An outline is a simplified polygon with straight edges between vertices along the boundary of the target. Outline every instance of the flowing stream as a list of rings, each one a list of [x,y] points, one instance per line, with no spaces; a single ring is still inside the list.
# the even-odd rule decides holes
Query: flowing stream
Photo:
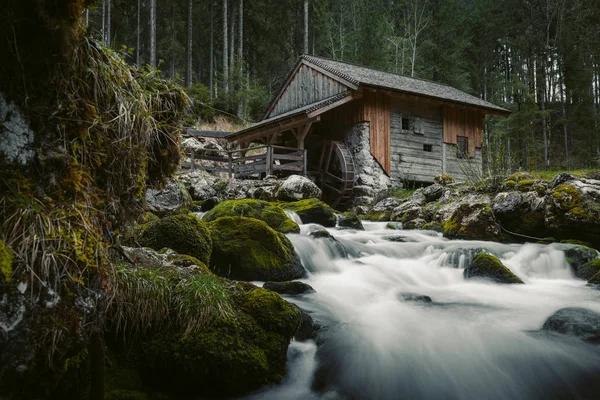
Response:
[[[541,333],[539,329],[552,313],[563,307],[571,306],[584,307],[600,312],[600,291],[586,286],[585,282],[574,278],[559,245],[509,245],[490,242],[448,240],[434,232],[385,229],[386,223],[367,223],[364,231],[327,229],[337,240],[312,238],[307,234],[322,227],[309,224],[301,226],[301,235],[288,235],[308,272],[307,278],[302,280],[312,286],[317,292],[297,297],[285,297],[308,312],[322,327],[317,342],[293,342],[288,353],[288,375],[282,384],[254,394],[251,399],[575,399],[600,398],[600,346],[587,344],[577,339]],[[524,281],[525,285],[505,285],[463,279],[463,269],[475,254],[482,251],[492,253]],[[418,296],[429,296],[433,301],[427,302]]]

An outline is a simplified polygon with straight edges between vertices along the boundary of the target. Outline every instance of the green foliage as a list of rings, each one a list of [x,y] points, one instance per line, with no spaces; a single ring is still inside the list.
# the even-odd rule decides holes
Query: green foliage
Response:
[[[169,216],[154,222],[144,225],[137,241],[142,245],[158,250],[167,247],[181,254],[189,255],[199,259],[203,264],[208,264],[210,257],[212,244],[210,234],[205,222],[201,220],[192,214],[181,214],[177,215]]]
[[[230,318],[233,314],[232,301],[228,289],[221,280],[211,274],[185,274],[174,269],[160,269],[143,266],[132,267],[124,265],[116,265],[111,273],[112,287],[113,291],[108,310],[112,323],[117,331],[129,336],[142,335],[152,331],[160,331],[175,327],[182,329],[186,335],[199,330],[215,321]]]
[[[446,174],[442,174],[440,175],[435,177],[434,179],[435,183],[437,183],[445,186],[446,185],[450,184],[455,182],[455,179],[450,175]]]
[[[230,217],[236,216],[259,219],[263,221],[273,229],[283,233],[299,233],[300,229],[296,223],[287,217],[284,211],[276,205],[262,200],[245,199],[243,200],[229,200],[220,203],[216,206],[203,217],[204,220],[209,222],[225,216]]]

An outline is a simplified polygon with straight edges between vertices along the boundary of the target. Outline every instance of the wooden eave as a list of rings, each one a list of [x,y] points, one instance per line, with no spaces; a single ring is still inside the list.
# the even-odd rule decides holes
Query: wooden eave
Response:
[[[260,138],[264,138],[276,133],[282,132],[305,125],[310,122],[316,122],[320,120],[320,115],[332,109],[361,97],[361,93],[348,91],[319,102],[278,116],[267,119],[242,130],[227,136],[227,140],[231,142],[249,142]]]
[[[298,72],[302,65],[305,65],[323,74],[345,86],[350,90],[358,90],[359,86],[358,82],[347,79],[321,67],[321,66],[311,62],[301,57],[295,67],[287,76],[285,82],[278,91],[277,95],[273,97],[268,106],[266,113],[264,114],[263,119],[267,119],[285,92],[292,80]]]
[[[505,117],[509,116],[512,112],[506,109],[500,108],[491,108],[464,103],[442,98],[420,94],[417,94],[405,91],[393,89],[385,87],[381,87],[370,85],[361,85],[364,89],[364,90],[384,93],[392,97],[398,97],[414,101],[419,101],[431,104],[455,106],[463,108],[474,109],[483,111],[487,115],[499,115]]]

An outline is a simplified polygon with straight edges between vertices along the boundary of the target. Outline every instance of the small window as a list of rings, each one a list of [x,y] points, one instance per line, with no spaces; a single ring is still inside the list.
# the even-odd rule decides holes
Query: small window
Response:
[[[423,151],[428,152],[432,152],[433,150],[433,146],[430,144],[423,144]]]
[[[406,117],[402,117],[402,130],[403,130],[407,131],[411,129],[411,123],[410,118]]]
[[[467,158],[468,156],[468,137],[462,136],[457,136],[457,158]]]

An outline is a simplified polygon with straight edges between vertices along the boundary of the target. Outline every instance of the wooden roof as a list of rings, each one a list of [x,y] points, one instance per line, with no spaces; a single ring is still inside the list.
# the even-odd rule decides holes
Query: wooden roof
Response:
[[[317,66],[334,74],[347,81],[354,83],[354,84],[387,89],[453,102],[484,109],[493,113],[504,114],[508,114],[509,111],[451,86],[423,79],[414,78],[357,65],[333,60],[321,57],[303,55],[300,59]]]

